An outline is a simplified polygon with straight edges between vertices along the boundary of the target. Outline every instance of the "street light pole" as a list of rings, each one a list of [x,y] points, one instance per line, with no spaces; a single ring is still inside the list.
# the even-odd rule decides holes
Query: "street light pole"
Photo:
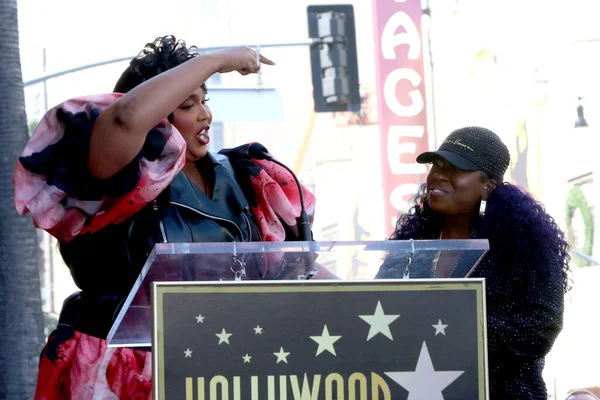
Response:
[[[24,82],[25,87],[52,79],[58,77],[88,69],[121,62],[128,61],[134,58],[136,56],[126,56],[97,62],[84,65],[53,73],[45,74],[41,76]],[[258,44],[250,47],[254,47],[258,49],[266,48],[287,47],[293,47],[310,46],[319,40],[307,39],[304,40],[287,42]],[[199,53],[217,50],[227,47],[233,47],[230,45],[221,45],[217,46],[210,46],[197,49]]]

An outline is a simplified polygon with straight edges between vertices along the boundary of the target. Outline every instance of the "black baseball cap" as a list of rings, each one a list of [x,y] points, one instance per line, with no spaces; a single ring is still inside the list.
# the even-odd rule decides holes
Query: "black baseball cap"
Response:
[[[486,173],[493,179],[501,182],[510,162],[510,154],[508,149],[501,140],[495,133],[488,129],[480,127],[465,127],[453,131],[442,143],[437,151],[426,152],[419,155],[416,159],[418,163],[431,163],[436,157],[440,157],[446,160],[458,169],[466,171],[475,171],[480,170]]]

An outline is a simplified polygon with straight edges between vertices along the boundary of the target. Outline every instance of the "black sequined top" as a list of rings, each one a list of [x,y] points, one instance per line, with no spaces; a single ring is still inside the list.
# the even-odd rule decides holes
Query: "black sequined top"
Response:
[[[493,399],[547,399],[546,387],[542,377],[544,359],[562,328],[564,301],[561,268],[548,268],[543,271],[552,271],[550,276],[542,275],[536,265],[526,265],[517,260],[505,260],[498,254],[489,254],[474,271],[473,276],[486,278],[487,303],[487,328],[489,361],[490,393]]]
[[[486,278],[486,289],[488,364],[490,396],[492,400],[521,399],[547,399],[547,391],[542,376],[544,358],[549,351],[562,328],[563,304],[562,270],[560,266],[553,268],[541,268],[521,262],[518,256],[509,259],[500,252],[490,251],[470,276],[474,278]],[[404,270],[405,262],[400,265],[393,260],[385,260],[377,275],[379,279],[400,279]],[[548,275],[546,271],[555,271]],[[531,260],[530,256],[522,258]],[[421,260],[426,263],[432,260]]]

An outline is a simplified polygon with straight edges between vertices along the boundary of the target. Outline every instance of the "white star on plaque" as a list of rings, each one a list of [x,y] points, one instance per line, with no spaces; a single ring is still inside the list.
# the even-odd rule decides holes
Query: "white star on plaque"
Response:
[[[386,315],[384,312],[380,301],[378,301],[375,311],[373,315],[359,315],[360,318],[367,322],[370,326],[367,341],[374,337],[376,335],[380,333],[387,337],[393,341],[393,338],[389,326],[393,321],[397,319],[400,315]]]
[[[252,357],[247,354],[249,353],[246,353],[246,355],[242,357],[244,361],[244,363],[250,363]]]
[[[184,351],[185,355],[185,358],[191,358],[192,356],[193,351],[192,351],[188,348]]]
[[[324,351],[328,351],[336,357],[335,347],[334,349],[334,343],[339,340],[343,336],[331,336],[328,330],[327,325],[325,325],[322,332],[321,336],[310,336],[310,338],[318,344],[318,348],[316,353],[316,357]]]
[[[225,328],[223,328],[221,333],[214,334],[219,338],[219,345],[223,343],[230,344],[229,341],[229,337],[233,335],[232,334],[226,332]]]
[[[255,332],[255,335],[263,334],[262,333],[263,328],[258,325],[254,328],[253,328]]]
[[[442,335],[446,335],[445,330],[448,326],[447,324],[442,324],[441,318],[436,325],[432,325],[432,327],[434,327],[436,331],[435,332],[435,336],[437,336],[440,332]]]
[[[199,315],[195,317],[197,321],[197,323],[203,323],[203,322],[205,318],[205,317],[200,314]]]
[[[388,377],[408,391],[409,393],[407,400],[445,400],[441,392],[465,372],[463,371],[435,371],[425,342],[423,342],[415,370],[412,372],[384,372]]]
[[[290,355],[290,352],[285,352],[283,348],[284,347],[280,347],[280,351],[276,353],[272,353],[276,356],[277,356],[277,362],[275,363],[283,362],[288,363],[287,358],[288,355]]]

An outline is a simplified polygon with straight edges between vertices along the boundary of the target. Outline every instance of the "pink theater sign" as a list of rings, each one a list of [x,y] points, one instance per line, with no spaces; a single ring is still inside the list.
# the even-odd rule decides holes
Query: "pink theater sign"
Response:
[[[416,163],[415,158],[421,152],[428,150],[427,114],[424,78],[424,67],[421,23],[422,15],[421,0],[373,0],[376,44],[377,87],[381,144],[382,176],[383,177],[385,228],[387,234],[392,232],[396,219],[400,212],[406,211],[420,184],[424,182],[428,167]]]

